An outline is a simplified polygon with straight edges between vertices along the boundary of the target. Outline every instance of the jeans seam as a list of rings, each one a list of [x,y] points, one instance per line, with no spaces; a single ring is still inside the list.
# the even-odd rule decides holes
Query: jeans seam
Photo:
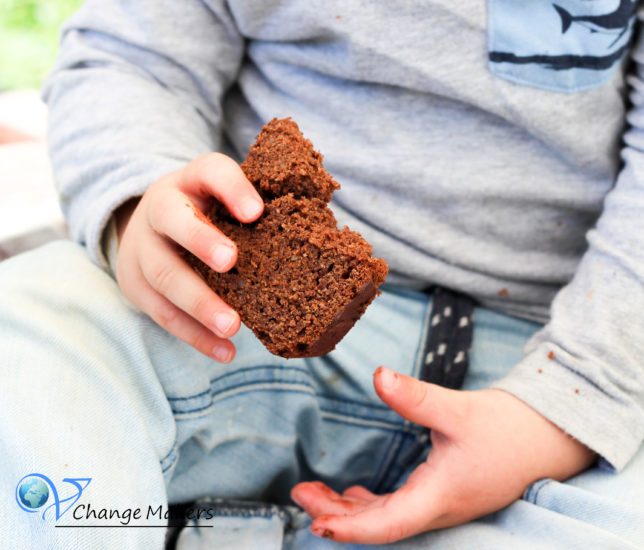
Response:
[[[388,411],[392,410],[390,408],[384,405],[377,403],[371,403],[354,400],[345,397],[335,396],[323,393],[317,393],[316,391],[316,396],[326,399],[332,400],[353,405],[365,406],[374,409]]]
[[[323,418],[328,422],[336,422],[341,424],[354,425],[358,422],[363,421],[372,421],[381,425],[365,426],[362,428],[370,428],[384,430],[394,432],[395,436],[413,435],[415,431],[412,425],[407,422],[399,423],[389,420],[365,415],[357,414],[320,407],[320,412],[328,414],[333,413],[336,418]],[[400,452],[400,446],[393,451],[393,458],[389,459],[392,455],[391,451],[383,460],[383,462],[378,469],[379,474],[378,478],[383,477],[390,464]],[[215,403],[211,401],[209,405],[190,411],[182,411],[178,414],[184,415],[188,415],[211,409]],[[311,395],[312,393],[295,389],[273,388],[265,391],[291,392]],[[187,418],[175,417],[175,422],[195,420],[195,417]],[[346,399],[342,402],[357,403],[368,408],[372,407],[363,403],[353,402]],[[399,446],[402,442],[404,437],[401,437],[398,442]],[[169,466],[163,470],[166,471],[172,466]],[[237,387],[242,387],[246,384],[241,384]],[[208,416],[204,413],[201,418]],[[313,395],[320,397],[318,393]],[[328,399],[333,399],[326,396],[324,396]]]
[[[208,405],[191,410],[181,411],[172,411],[175,419],[175,421],[192,420],[196,418],[182,418],[178,415],[189,415],[205,411],[210,411],[199,416],[204,417],[211,413],[215,403],[220,400],[211,399],[210,403]],[[306,395],[314,394],[313,390],[309,391],[305,391],[296,389],[297,385],[293,384],[293,388],[276,387],[268,389],[264,388],[258,389],[251,389],[247,392],[258,391],[285,392],[299,393]],[[226,390],[242,388],[247,385],[257,385],[257,381],[250,384],[242,384]],[[309,387],[304,384],[297,384],[300,386],[304,386]],[[226,393],[222,391],[218,394]],[[279,383],[276,385],[283,384],[285,383]]]
[[[319,407],[322,412],[330,413],[338,415],[345,416],[360,420],[370,421],[381,422],[385,424],[390,424],[397,427],[402,427],[406,424],[403,422],[396,424],[395,422],[382,419],[375,419],[366,415],[344,413],[324,407]]]
[[[398,424],[389,423],[390,425],[385,421],[378,421],[386,425],[380,426],[362,426],[364,427],[385,430],[394,432],[397,434],[408,434],[412,435],[416,432],[405,424]],[[338,418],[325,418],[326,421],[331,422],[336,422],[344,424],[357,424],[348,420],[350,419],[364,420],[362,417],[354,416],[347,414],[343,414],[332,411],[338,416],[343,416],[347,418],[347,420],[343,420]]]
[[[177,448],[176,443],[174,443],[171,448],[169,452],[160,460],[160,464],[162,469],[162,474],[164,474],[173,467],[176,462],[177,458],[177,453],[178,449]],[[168,462],[168,464],[164,466],[164,462]]]
[[[185,401],[198,398],[203,396],[207,394],[211,391],[210,388],[209,389],[201,391],[199,393],[183,397],[176,397],[166,396],[168,401],[170,402],[179,401]]]
[[[210,388],[189,396],[179,397],[167,397],[168,402],[186,401],[204,396],[209,394],[215,395],[222,392],[212,393],[212,387],[213,384],[229,376],[233,376],[241,372],[247,372],[255,370],[261,370],[269,368],[277,368],[281,370],[287,370],[299,372],[309,376],[309,370],[297,367],[277,366],[262,365],[264,366],[247,367],[226,373],[210,380],[209,383]],[[350,404],[361,405],[376,409],[388,411],[389,407],[379,404],[374,404],[353,400],[348,398],[330,395],[316,392],[318,396]],[[191,409],[176,412],[187,413],[196,412],[204,407],[200,407],[193,410]],[[283,380],[273,380],[263,382],[276,382],[283,383],[289,381]],[[230,388],[240,387],[237,385]],[[255,383],[258,381],[248,382]]]
[[[381,429],[387,429],[399,433],[413,433],[414,431],[407,422],[399,424],[384,419],[369,417],[365,415],[354,414],[332,410],[324,407],[320,407],[321,412],[333,413],[341,417],[347,417],[346,421],[337,418],[327,420],[350,424],[350,419],[363,420],[373,420],[389,426],[382,426]],[[191,410],[181,411],[172,410],[173,414],[188,415],[211,409],[214,404],[213,399],[208,405]],[[312,392],[306,392],[295,389],[273,388],[269,390],[249,390],[252,391],[263,391],[300,393],[306,395],[312,395]],[[371,405],[358,402],[352,402],[348,400],[342,400],[345,402],[356,404],[372,409]],[[241,384],[226,389],[228,390],[251,385],[250,384]],[[194,420],[194,418],[185,419],[175,417],[175,421]],[[313,393],[318,398],[322,395]],[[324,396],[328,399],[334,399]]]
[[[252,381],[242,382],[228,386],[220,390],[215,391],[209,390],[210,396],[209,404],[194,409],[176,410],[173,406],[172,409],[173,414],[192,414],[210,408],[214,403],[217,396],[229,391],[249,386],[260,384],[276,384],[292,383],[291,381],[285,380],[277,380],[273,379],[269,380],[261,380],[257,379]],[[300,382],[299,385],[307,386],[314,392],[313,386],[309,384]]]
[[[217,396],[232,390],[259,384],[276,384],[294,383],[289,380],[278,380],[273,378],[269,380],[261,380],[257,379],[232,385],[220,390],[214,391],[202,392],[198,395],[203,396],[210,392],[210,399],[207,404],[195,408],[185,409],[179,409],[171,405],[172,414],[193,414],[210,408],[213,404]],[[388,407],[375,403],[371,403],[349,399],[342,397],[331,396],[327,394],[317,393],[313,385],[305,382],[298,382],[298,385],[307,386],[316,397],[353,405],[361,406],[380,411],[391,411]]]
[[[542,489],[551,483],[553,481],[550,479],[544,479],[534,483],[534,484],[529,487],[524,496],[524,500],[532,503],[533,504],[537,505],[538,497]]]
[[[246,367],[228,372],[218,376],[209,380],[209,389],[200,392],[189,396],[177,397],[167,397],[168,401],[184,401],[201,397],[211,392],[212,392],[212,387],[215,383],[228,377],[238,375],[236,374],[257,370],[261,370],[275,368],[282,370],[296,371],[308,375],[309,371],[306,369],[298,367],[278,365],[259,365],[261,366]]]

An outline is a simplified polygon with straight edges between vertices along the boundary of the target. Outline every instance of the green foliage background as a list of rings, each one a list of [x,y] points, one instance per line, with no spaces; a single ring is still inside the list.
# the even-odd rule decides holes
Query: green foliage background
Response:
[[[55,61],[58,47],[58,36],[61,23],[81,6],[83,0],[0,0],[0,91],[23,87],[38,88]]]

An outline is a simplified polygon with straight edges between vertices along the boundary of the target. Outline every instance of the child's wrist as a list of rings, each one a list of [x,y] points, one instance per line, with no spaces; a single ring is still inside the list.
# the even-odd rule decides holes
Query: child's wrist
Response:
[[[112,275],[115,276],[116,272],[118,249],[123,234],[136,205],[139,199],[138,197],[128,201],[115,210],[109,220],[103,232],[100,245],[102,253]]]
[[[141,197],[135,197],[130,199],[115,210],[113,217],[115,223],[115,227],[117,240],[117,244],[120,244],[124,233],[130,219]]]

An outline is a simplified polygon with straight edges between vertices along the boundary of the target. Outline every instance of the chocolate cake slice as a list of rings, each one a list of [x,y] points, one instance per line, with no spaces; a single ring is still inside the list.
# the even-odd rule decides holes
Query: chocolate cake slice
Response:
[[[242,224],[231,216],[223,205],[215,200],[207,214],[211,221],[238,245],[238,262],[228,273],[217,273],[191,255],[189,260],[214,291],[240,314],[242,320],[272,353],[286,358],[319,356],[331,351],[361,316],[378,292],[377,287],[384,282],[388,269],[385,261],[371,256],[372,248],[359,234],[346,228],[338,229],[336,219],[327,205],[338,185],[323,167],[321,154],[313,149],[311,142],[303,137],[296,124],[289,119],[274,119],[263,127],[241,168],[265,201],[265,210],[259,220],[250,224]]]

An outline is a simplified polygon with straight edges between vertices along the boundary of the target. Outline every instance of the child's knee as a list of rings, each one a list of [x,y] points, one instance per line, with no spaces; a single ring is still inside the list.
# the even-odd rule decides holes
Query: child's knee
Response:
[[[0,322],[21,319],[25,322],[53,322],[50,328],[55,329],[59,324],[51,319],[51,314],[60,320],[62,315],[69,320],[73,317],[86,318],[95,309],[110,310],[110,303],[122,308],[126,303],[121,295],[113,278],[91,261],[83,247],[70,241],[56,241],[6,260],[0,264],[0,294],[2,298],[0,305]]]

